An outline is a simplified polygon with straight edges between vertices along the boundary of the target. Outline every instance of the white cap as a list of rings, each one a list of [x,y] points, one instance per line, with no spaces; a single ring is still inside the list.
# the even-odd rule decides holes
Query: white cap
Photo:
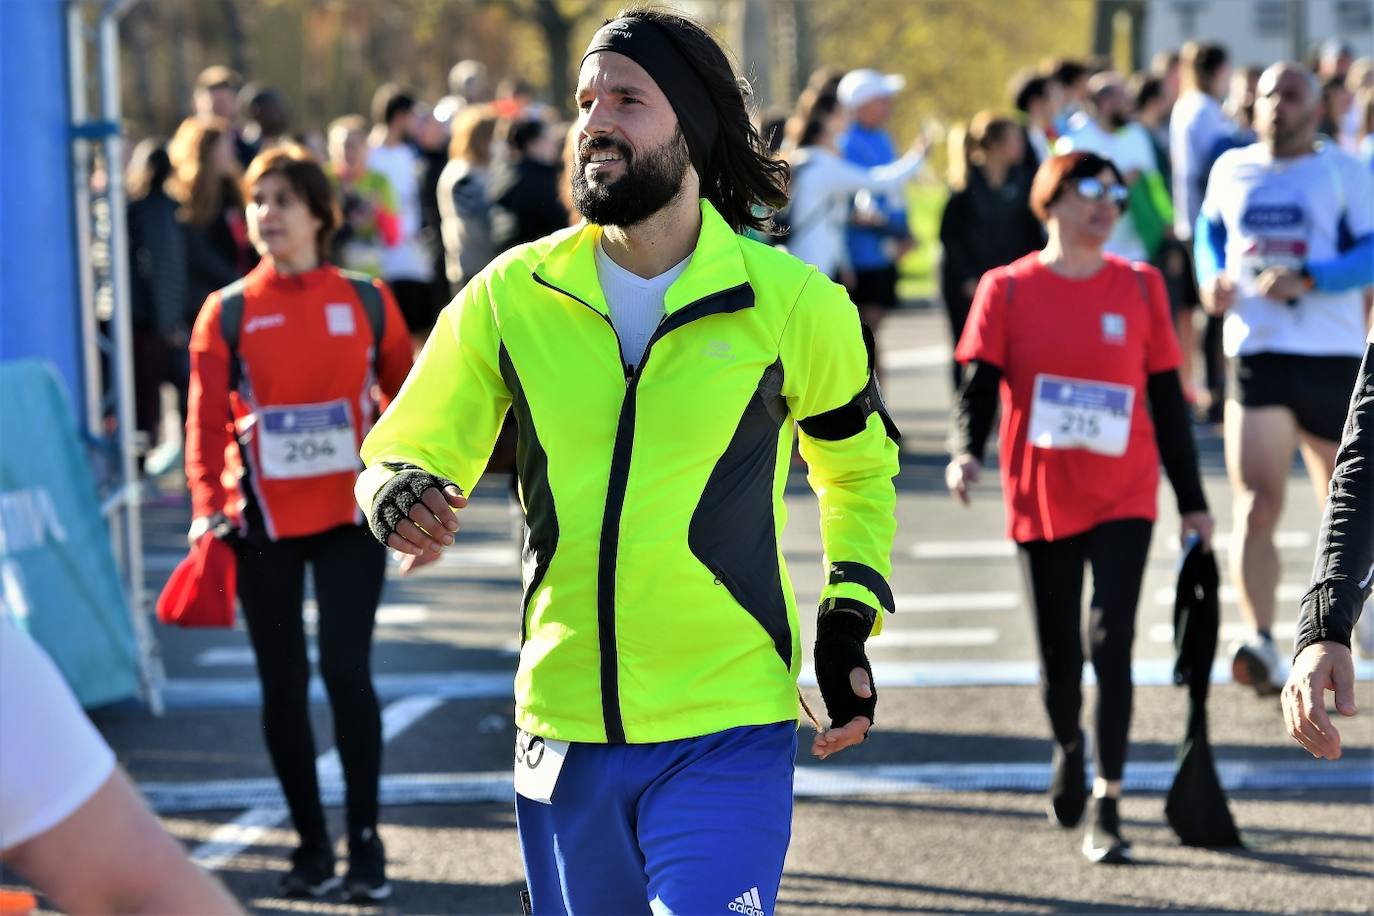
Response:
[[[837,88],[838,101],[847,108],[854,109],[874,99],[891,96],[905,88],[906,81],[903,76],[895,74],[885,75],[871,69],[861,69],[848,72],[840,81]]]

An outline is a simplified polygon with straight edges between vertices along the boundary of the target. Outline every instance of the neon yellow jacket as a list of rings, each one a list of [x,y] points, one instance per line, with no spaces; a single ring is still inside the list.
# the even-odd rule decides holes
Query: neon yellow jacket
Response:
[[[821,534],[831,572],[822,598],[845,597],[891,611],[890,572],[898,449],[871,376],[869,355],[855,309],[841,287],[788,254],[738,236],[703,199],[703,225],[690,264],[665,294],[665,315],[635,372],[624,365],[594,264],[600,228],[584,224],[506,252],[473,279],[445,310],[403,388],[363,443],[358,502],[370,514],[378,489],[403,465],[415,465],[472,491],[486,464],[508,407],[518,422],[517,471],[529,532],[524,552],[522,647],[515,683],[518,726],[536,735],[577,742],[660,742],[797,718],[796,680],[802,661],[796,605],[779,546],[795,418],[801,418],[801,450],[821,506]]]

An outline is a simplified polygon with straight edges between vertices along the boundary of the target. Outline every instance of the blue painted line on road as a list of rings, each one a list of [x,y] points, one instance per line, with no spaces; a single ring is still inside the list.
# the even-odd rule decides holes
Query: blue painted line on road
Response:
[[[798,767],[793,792],[798,797],[874,796],[956,792],[1042,792],[1048,789],[1051,773],[1047,763],[936,763],[845,766],[815,765]],[[1226,791],[1374,790],[1374,767],[1367,757],[1329,762],[1310,761],[1290,763],[1267,759],[1224,759],[1217,762],[1218,775]],[[401,774],[382,777],[379,802],[384,806],[447,805],[489,802],[510,803],[514,797],[510,771],[448,774]],[[189,783],[149,782],[138,786],[153,808],[161,815],[280,806],[285,804],[278,784],[273,778]],[[1147,761],[1127,764],[1124,779],[1125,791],[1139,793],[1166,793],[1173,780],[1175,765],[1172,761]],[[334,808],[344,803],[344,786],[337,773],[320,780],[324,803]]]
[[[881,688],[979,686],[1027,686],[1039,683],[1039,663],[1032,661],[962,661],[914,662],[880,660],[873,662],[875,680]],[[373,678],[381,702],[422,694],[446,700],[512,699],[513,695],[513,672],[455,672],[378,675]],[[256,679],[181,678],[168,680],[162,691],[168,709],[252,708],[261,704],[260,686]],[[1134,684],[1143,687],[1173,685],[1173,661],[1169,659],[1141,659],[1133,664]],[[1212,672],[1212,684],[1223,684],[1231,682],[1229,660],[1217,659]],[[1357,680],[1374,681],[1374,660],[1360,660],[1356,666]],[[317,677],[311,681],[310,695],[312,703],[328,702],[323,684]],[[815,687],[814,671],[807,667],[799,679],[802,686]],[[1084,683],[1095,683],[1091,667],[1085,666]]]

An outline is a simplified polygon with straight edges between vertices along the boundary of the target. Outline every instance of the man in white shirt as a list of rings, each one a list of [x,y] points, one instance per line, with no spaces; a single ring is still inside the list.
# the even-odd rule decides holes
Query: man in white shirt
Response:
[[[1204,307],[1213,314],[1225,315],[1224,346],[1231,365],[1232,384],[1225,410],[1226,457],[1234,494],[1236,545],[1229,554],[1242,616],[1254,633],[1234,646],[1233,675],[1263,693],[1275,693],[1283,683],[1282,667],[1271,637],[1279,563],[1273,539],[1295,450],[1300,448],[1319,501],[1326,497],[1346,411],[1363,352],[1367,321],[1361,289],[1374,283],[1374,181],[1366,169],[1336,147],[1315,142],[1320,96],[1311,75],[1298,64],[1282,63],[1265,70],[1257,90],[1255,126],[1261,142],[1224,153],[1213,168],[1195,233],[1195,256]]]
[[[1122,78],[1112,71],[1095,75],[1090,81],[1087,109],[1076,114],[1070,119],[1068,133],[1059,140],[1055,151],[1061,154],[1073,151],[1091,152],[1112,161],[1130,186],[1152,174],[1158,175],[1159,168],[1151,139],[1145,128],[1129,120],[1129,101]],[[1151,255],[1146,242],[1137,231],[1135,214],[1129,214],[1127,218],[1119,219],[1104,250],[1133,261],[1148,261]]]
[[[382,250],[382,277],[391,289],[417,346],[423,344],[437,316],[431,290],[433,263],[421,234],[420,169],[421,159],[408,142],[415,114],[415,102],[412,96],[394,85],[388,84],[378,88],[373,101],[373,117],[376,124],[371,138],[368,168],[386,175],[396,196],[401,232],[399,242]]]

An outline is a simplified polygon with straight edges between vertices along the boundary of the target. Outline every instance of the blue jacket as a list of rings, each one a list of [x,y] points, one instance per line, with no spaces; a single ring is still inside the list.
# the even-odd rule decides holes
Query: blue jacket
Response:
[[[904,201],[899,194],[875,195],[881,210],[888,219],[887,226],[880,228],[850,227],[847,232],[847,241],[851,263],[856,271],[886,268],[894,262],[884,250],[883,241],[888,238],[906,239],[910,237]],[[882,130],[868,129],[856,123],[839,139],[840,150],[846,159],[866,168],[888,164],[899,158],[888,135]]]

